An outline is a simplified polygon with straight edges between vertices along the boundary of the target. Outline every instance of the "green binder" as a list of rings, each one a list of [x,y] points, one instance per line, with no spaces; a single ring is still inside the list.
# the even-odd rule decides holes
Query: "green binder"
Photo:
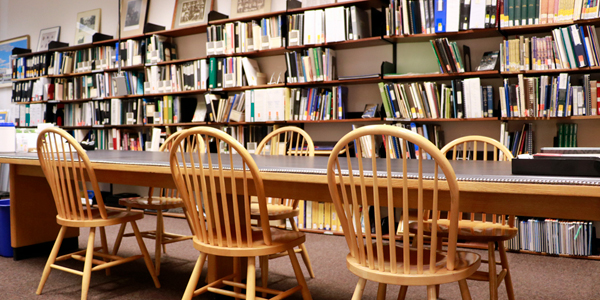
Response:
[[[209,88],[216,88],[217,86],[217,81],[216,83],[217,75],[216,77],[217,66],[217,62],[216,58],[212,57],[211,57],[209,61]]]

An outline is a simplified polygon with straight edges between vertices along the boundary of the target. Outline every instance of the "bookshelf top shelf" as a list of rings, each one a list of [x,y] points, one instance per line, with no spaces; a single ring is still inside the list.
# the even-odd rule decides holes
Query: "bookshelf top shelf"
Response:
[[[258,20],[263,18],[267,18],[275,16],[283,15],[287,14],[285,10],[281,10],[283,11],[277,11],[265,13],[261,14],[251,15],[235,18],[228,18],[211,21],[209,21],[209,26],[214,25],[218,25],[227,23],[238,22],[245,22],[254,20]]]
[[[380,0],[350,0],[346,1],[328,4],[314,6],[308,7],[304,7],[289,9],[286,11],[289,13],[301,13],[308,10],[312,10],[323,9],[331,7],[342,6],[351,6],[355,5],[362,8],[369,8],[373,7],[376,8],[381,7],[382,4]]]
[[[204,33],[206,32],[208,25],[209,24],[200,24],[202,25],[184,27],[180,28],[153,32],[152,33],[148,33],[148,35],[152,35],[152,34],[170,37],[178,37],[197,34]]]

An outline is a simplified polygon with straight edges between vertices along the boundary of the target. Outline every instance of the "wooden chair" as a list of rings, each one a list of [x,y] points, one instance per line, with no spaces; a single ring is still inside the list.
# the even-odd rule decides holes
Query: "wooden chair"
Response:
[[[157,277],[160,273],[161,247],[162,245],[162,252],[166,253],[166,244],[188,240],[193,237],[190,235],[183,235],[164,232],[163,210],[178,208],[182,208],[189,224],[189,219],[183,202],[175,189],[168,189],[160,188],[158,197],[154,197],[154,187],[150,187],[147,197],[124,198],[119,200],[119,204],[126,207],[128,212],[132,209],[156,210],[157,214],[157,225],[156,230],[145,231],[141,232],[142,237],[156,240],[155,247],[155,265]],[[126,227],[126,222],[121,227],[117,236],[113,250],[113,255],[117,254],[123,237],[129,237],[135,235],[132,233],[124,234]],[[170,135],[160,148],[159,151],[169,151],[175,139],[183,131],[179,131]],[[192,141],[191,145],[187,145],[187,150],[199,147],[200,151],[204,153],[204,142],[200,139]]]
[[[52,268],[83,276],[81,298],[86,300],[90,282],[91,272],[105,269],[108,276],[111,267],[135,260],[143,257],[156,287],[160,287],[152,262],[135,221],[144,218],[142,213],[110,211],[106,210],[93,168],[86,153],[76,140],[65,131],[57,128],[49,128],[41,131],[37,140],[37,151],[41,167],[51,189],[58,214],[56,219],[61,228],[45,267],[36,293],[40,295]],[[142,254],[126,258],[109,254],[104,226],[130,223]],[[90,227],[87,249],[58,257],[57,255],[68,227],[74,227],[79,228]],[[75,270],[54,263],[71,258],[85,262],[83,271]],[[87,196],[87,181],[91,184],[95,194],[97,208],[93,208]],[[96,228],[100,229],[101,247],[94,249],[94,243]],[[101,260],[93,258],[98,256]]]
[[[301,156],[314,156],[314,145],[310,136],[303,130],[294,126],[286,126],[273,131],[264,138],[256,148],[256,154],[261,155],[278,155]],[[294,231],[299,231],[298,227],[294,219],[300,214],[298,208],[299,200],[274,198],[267,205],[268,216],[269,220],[289,220]],[[268,283],[268,260],[288,255],[280,253],[266,257],[260,257],[262,287],[266,287]],[[314,273],[304,242],[295,252],[300,253],[311,278],[315,277]],[[251,205],[251,217],[254,219],[260,219],[260,214],[257,202]]]
[[[459,215],[458,239],[476,242],[487,242],[489,256],[488,261],[481,260],[489,265],[489,272],[478,271],[467,279],[489,281],[490,299],[498,299],[497,288],[504,279],[509,300],[514,300],[514,294],[504,242],[513,238],[519,232],[515,226],[515,216],[509,216],[492,214],[489,221],[486,214],[481,214],[480,219],[475,213],[471,213],[468,220],[464,220],[462,211]],[[511,161],[513,157],[509,149],[494,139],[481,136],[466,136],[454,140],[446,145],[441,151],[445,156],[448,152],[452,152],[452,160],[460,159],[467,160],[470,146],[472,150],[472,160],[479,160],[478,149],[483,151],[482,160],[494,159],[492,161]],[[496,270],[495,247],[496,242],[499,250],[501,270],[498,274]],[[427,221],[424,230],[426,234],[433,234],[431,227],[432,221]],[[448,230],[437,230],[437,237],[447,237]],[[448,219],[440,219],[437,224],[448,224]],[[411,225],[411,231],[416,232],[416,225]],[[488,156],[488,151],[493,151],[492,158]],[[438,219],[442,213],[438,211]]]
[[[277,299],[285,298],[300,290],[304,300],[312,299],[293,249],[305,242],[305,235],[301,232],[282,230],[270,227],[261,173],[247,150],[233,138],[220,130],[208,127],[195,127],[184,132],[175,140],[170,156],[171,169],[176,186],[188,210],[194,233],[193,244],[200,254],[182,299],[188,299],[208,291],[232,297],[246,299],[256,299],[255,291],[275,294]],[[287,250],[299,285],[283,292],[255,286],[255,258],[275,254]],[[234,265],[233,273],[208,284],[199,289],[195,289],[207,255],[233,257]],[[188,141],[192,135],[202,135],[207,145],[210,138],[214,139],[217,153],[210,153],[210,146],[207,154],[182,151],[184,141]],[[251,203],[249,189],[254,190],[258,199],[259,210],[261,214],[259,228],[252,228],[251,223],[250,207]],[[241,258],[247,258],[247,284],[241,284]],[[224,169],[223,164],[241,163],[238,169],[230,168]],[[229,154],[220,154],[222,145],[228,147]],[[234,291],[220,289],[224,285],[234,286]],[[241,289],[246,289],[245,295],[241,293]]]
[[[476,271],[480,264],[480,258],[478,254],[456,250],[459,200],[458,185],[454,171],[448,161],[434,145],[422,136],[407,130],[392,126],[379,125],[364,127],[354,130],[347,134],[336,144],[328,161],[327,170],[329,189],[341,223],[350,252],[346,258],[349,271],[360,277],[352,299],[360,299],[367,280],[379,282],[378,299],[385,299],[386,288],[388,284],[401,285],[398,299],[404,299],[408,286],[423,285],[427,286],[428,299],[436,299],[435,286],[440,284],[458,281],[463,299],[471,299],[466,280],[470,276]],[[400,160],[391,160],[387,152],[384,168],[380,170],[382,163],[376,157],[375,136],[400,138],[418,145],[422,153],[429,153],[434,161],[430,166],[434,174],[434,180],[423,180],[423,158],[418,158],[418,177],[408,182],[407,161],[405,156]],[[433,236],[430,249],[424,246],[424,214],[426,209],[438,209],[438,169],[441,169],[446,178],[442,185],[448,187],[450,195],[450,222],[447,226],[450,233],[447,252],[436,250],[438,240],[435,234],[438,227],[436,215],[433,219]],[[387,211],[389,220],[395,220],[395,205],[401,207],[402,215],[409,215],[409,199],[418,205],[419,218],[416,248],[412,248],[408,245],[409,233],[406,229],[401,238],[396,236],[394,222],[389,222],[389,241],[384,241],[381,222],[381,211]],[[339,153],[361,137],[371,135],[372,144],[369,148],[372,153],[372,159],[357,159],[358,170],[353,170],[349,153],[352,151],[346,151],[346,159],[338,157]],[[392,165],[401,162],[402,178],[392,177]],[[374,206],[375,219],[371,220],[368,213],[360,214],[360,207]],[[373,221],[375,229],[374,235],[368,229],[363,233],[361,227],[370,228]],[[356,142],[357,152],[361,154],[361,142]],[[403,218],[404,228],[408,228],[408,218]],[[348,168],[348,173],[342,173],[341,164]],[[400,247],[396,242],[399,238],[405,241]],[[424,191],[423,186],[428,186],[433,191]],[[369,174],[377,174],[376,180]]]

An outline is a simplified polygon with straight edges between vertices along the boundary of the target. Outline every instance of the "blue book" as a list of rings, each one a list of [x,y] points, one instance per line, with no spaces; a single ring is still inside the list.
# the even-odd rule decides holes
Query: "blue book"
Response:
[[[586,50],[586,49],[590,49],[592,48],[590,44],[589,46],[585,39],[585,35],[583,26],[579,26],[580,37],[584,47],[583,49],[585,62],[586,62],[587,66],[591,66],[590,61],[590,59],[592,58],[588,57],[588,53]]]
[[[427,140],[431,140],[429,138],[428,129],[427,131],[427,126],[428,125],[424,124],[422,125],[423,135]],[[429,153],[426,153],[426,157],[429,161],[431,158],[431,157]]]
[[[388,84],[384,84],[384,86],[388,95],[388,98],[390,101],[389,105],[392,113],[392,117],[394,118],[398,118],[400,117],[399,112],[396,111],[396,108],[394,104],[392,99],[393,99],[390,89],[389,85]]]
[[[504,83],[505,97],[504,101],[506,102],[507,117],[511,117],[512,115],[510,101],[510,90],[508,82],[508,79],[504,79]]]
[[[418,134],[417,129],[416,123],[412,122],[410,124],[411,131],[415,132],[414,133]],[[419,148],[418,145],[414,144],[413,143],[414,147],[415,153],[418,157],[419,154],[418,153]]]
[[[434,14],[435,20],[435,32],[437,33],[446,32],[446,22],[447,0],[435,0],[435,16]]]

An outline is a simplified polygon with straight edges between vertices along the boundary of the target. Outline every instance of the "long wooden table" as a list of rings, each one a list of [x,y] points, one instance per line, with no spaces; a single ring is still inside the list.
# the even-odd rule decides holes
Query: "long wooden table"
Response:
[[[566,178],[531,176],[516,176],[510,174],[510,162],[453,161],[452,164],[459,180],[460,194],[460,210],[466,212],[478,212],[519,215],[524,216],[588,220],[600,220],[600,179],[592,178]],[[59,228],[55,221],[56,211],[49,187],[44,177],[35,153],[0,153],[0,163],[10,163],[11,189],[11,223],[12,245],[15,250],[15,258],[19,258],[21,251],[42,243],[52,243],[55,239]],[[261,170],[267,195],[273,197],[304,199],[315,201],[331,202],[325,172],[327,157],[267,157],[255,156],[255,161]],[[90,151],[88,154],[100,182],[141,186],[174,187],[168,163],[168,153],[115,151]],[[447,188],[442,182],[440,196],[440,209],[448,209],[448,194],[443,191]],[[79,233],[75,230],[69,232],[68,237],[76,237]],[[432,180],[425,182],[426,193],[431,187]],[[431,164],[425,162],[425,171],[432,170]],[[416,187],[415,180],[410,178],[409,183],[412,187]]]

